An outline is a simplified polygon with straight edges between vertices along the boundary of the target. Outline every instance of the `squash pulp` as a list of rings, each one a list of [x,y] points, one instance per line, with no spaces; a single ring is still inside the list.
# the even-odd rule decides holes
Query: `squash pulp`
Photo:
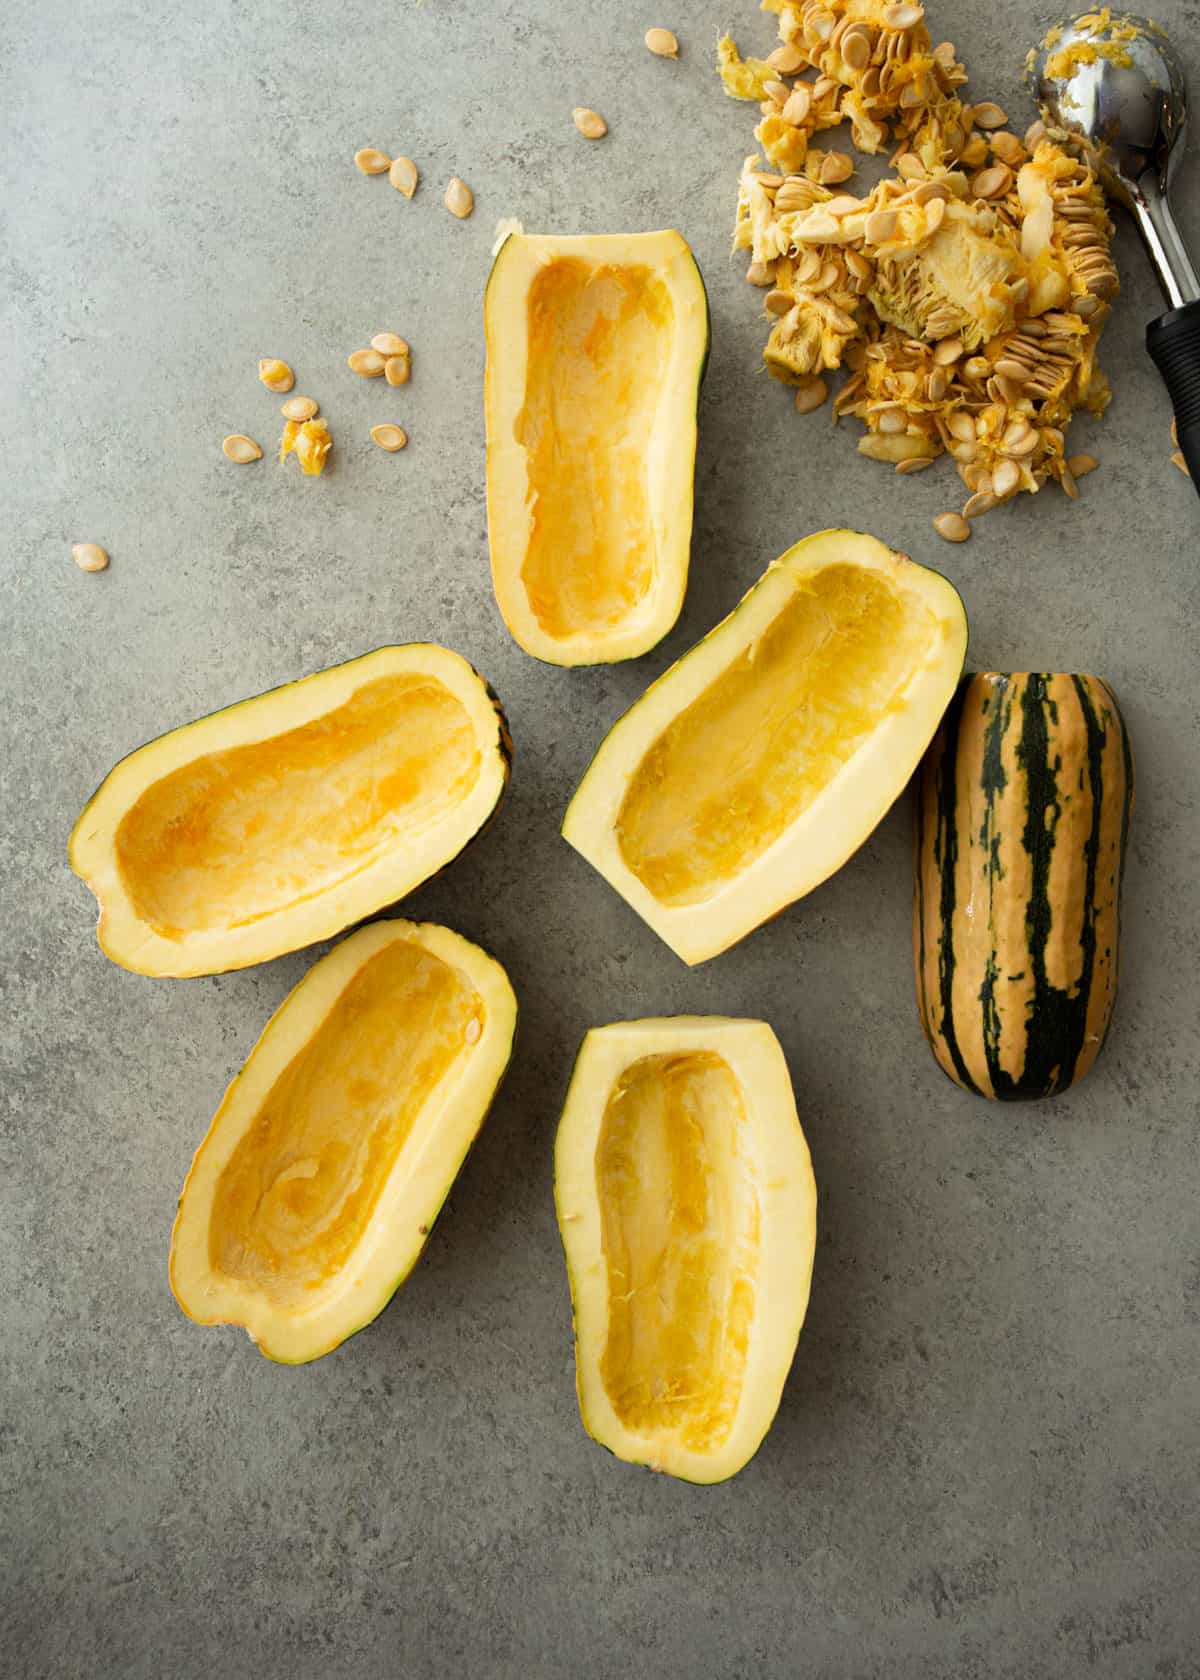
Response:
[[[686,962],[695,963],[720,952],[832,874],[868,836],[911,776],[951,697],[966,653],[966,623],[961,601],[947,580],[859,533],[829,530],[798,544],[772,565],[734,611],[658,680],[611,729],[576,792],[563,821],[563,835]]]
[[[882,579],[836,563],[800,583],[774,621],[660,735],[632,776],[617,818],[618,842],[627,865],[662,904],[683,905],[704,901],[736,877],[794,824],[880,725],[937,631],[935,615],[922,601],[908,602]]]
[[[678,233],[564,238],[509,235],[497,254],[485,299],[489,538],[496,598],[509,629],[526,650],[550,662],[571,665],[632,657],[659,641],[677,617],[685,589],[690,539],[696,392],[707,349],[707,303],[693,258]]]
[[[667,1431],[692,1450],[706,1451],[727,1440],[741,1390],[755,1302],[754,1273],[758,1257],[759,1200],[752,1173],[742,1170],[746,1117],[741,1088],[727,1062],[711,1051],[645,1056],[623,1074],[607,1103],[595,1158],[611,1309],[601,1377],[614,1410],[624,1426],[642,1434]]]
[[[579,1054],[555,1144],[555,1194],[574,1307],[578,1391],[585,1428],[617,1456],[694,1481],[717,1482],[738,1471],[756,1450],[773,1419],[805,1313],[815,1245],[815,1185],[782,1051],[765,1023],[683,1016],[618,1024],[590,1031]]]
[[[184,1189],[172,1244],[171,1282],[183,1310],[202,1323],[242,1323],[270,1357],[292,1363],[316,1358],[375,1315],[410,1270],[493,1095],[511,1048],[516,1008],[504,971],[485,953],[444,928],[392,920],[358,931],[314,967],[276,1014],[227,1094],[197,1155]]]
[[[431,644],[386,648],[206,717],[145,745],[116,767],[78,820],[69,846],[72,864],[101,903],[100,945],[117,963],[149,975],[194,975],[244,966],[331,935],[401,897],[456,856],[496,810],[507,783],[509,746],[503,718],[485,683],[459,655]]]

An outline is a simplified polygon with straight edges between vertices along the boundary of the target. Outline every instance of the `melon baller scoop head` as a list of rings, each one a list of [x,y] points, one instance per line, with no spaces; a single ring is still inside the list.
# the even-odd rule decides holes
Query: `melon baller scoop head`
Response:
[[[1200,493],[1200,280],[1171,213],[1168,193],[1182,154],[1187,115],[1186,87],[1180,62],[1162,30],[1144,18],[1126,15],[1113,19],[1115,26],[1134,25],[1135,38],[1112,40],[1110,57],[1104,54],[1112,26],[1097,28],[1094,14],[1058,24],[1052,51],[1039,45],[1030,62],[1028,79],[1048,125],[1079,135],[1095,158],[1106,190],[1135,216],[1163,288],[1169,309],[1147,327],[1147,349],[1163,376],[1174,405],[1179,445]],[[1076,58],[1067,50],[1077,41],[1101,49],[1094,58],[1085,48]]]

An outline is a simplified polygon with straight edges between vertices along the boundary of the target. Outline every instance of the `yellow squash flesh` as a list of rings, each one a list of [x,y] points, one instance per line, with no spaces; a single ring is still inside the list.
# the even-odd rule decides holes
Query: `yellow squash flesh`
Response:
[[[633,658],[659,641],[678,617],[686,585],[691,530],[696,400],[709,340],[704,287],[688,246],[676,232],[627,236],[550,237],[509,234],[497,254],[485,298],[488,521],[493,581],[500,612],[518,643],[536,657],[563,666]]]
[[[715,1016],[617,1023],[588,1033],[578,1058],[556,1140],[555,1193],[574,1306],[578,1390],[583,1421],[590,1434],[619,1457],[696,1482],[719,1482],[738,1471],[756,1451],[775,1414],[806,1310],[815,1244],[816,1189],[782,1051],[768,1025]]]
[[[508,780],[508,740],[503,718],[483,679],[460,656],[434,644],[413,644],[382,649],[176,729],[122,760],[86,807],[70,839],[70,862],[100,903],[99,942],[113,960],[139,973],[184,976],[242,967],[326,938],[402,897],[456,856],[496,810]]]
[[[830,530],[799,543],[773,565],[731,614],[652,686],[615,725],[598,752],[566,812],[562,833],[685,961],[694,964],[723,950],[834,872],[867,837],[908,781],[953,693],[966,651],[966,623],[960,598],[946,580],[861,533]]]
[[[501,966],[480,949],[446,928],[394,920],[361,929],[314,966],[276,1012],[218,1110],[185,1182],[171,1246],[170,1284],[184,1312],[198,1322],[242,1324],[269,1358],[293,1364],[318,1358],[375,1317],[412,1268],[491,1101],[510,1055],[517,1001]]]

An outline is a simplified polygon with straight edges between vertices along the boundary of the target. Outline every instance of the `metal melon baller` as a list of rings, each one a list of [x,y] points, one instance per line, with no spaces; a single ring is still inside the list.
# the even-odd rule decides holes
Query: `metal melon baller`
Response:
[[[1027,75],[1048,124],[1078,134],[1095,154],[1106,189],[1135,215],[1170,308],[1147,327],[1147,349],[1162,374],[1174,406],[1179,445],[1200,493],[1200,282],[1168,205],[1171,181],[1182,151],[1187,115],[1186,87],[1180,63],[1159,26],[1131,14],[1107,20],[1094,13],[1060,23],[1048,36],[1055,46],[1036,48]],[[1077,55],[1069,51],[1076,42],[1082,45]]]

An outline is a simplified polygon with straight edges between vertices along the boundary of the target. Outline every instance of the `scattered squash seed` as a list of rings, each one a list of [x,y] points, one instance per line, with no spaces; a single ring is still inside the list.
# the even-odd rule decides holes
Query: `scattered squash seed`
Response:
[[[102,547],[94,543],[76,543],[71,548],[72,558],[77,567],[85,572],[94,573],[106,569],[110,563],[108,554]]]
[[[400,335],[389,332],[380,332],[373,336],[370,342],[372,348],[387,357],[396,356],[409,356],[411,352],[408,343]]]
[[[578,131],[588,140],[599,140],[607,134],[608,126],[605,120],[595,111],[588,108],[575,108],[572,114],[574,123]]]
[[[671,30],[663,27],[652,27],[646,31],[644,41],[647,48],[654,55],[673,59],[678,57],[679,45],[677,38]]]
[[[828,388],[824,380],[818,375],[807,375],[797,382],[795,394],[795,405],[799,414],[813,412],[824,404],[828,395]]]
[[[388,170],[389,183],[409,200],[413,199],[419,180],[419,172],[414,162],[406,157],[398,157],[392,161]]]
[[[224,439],[222,445],[223,452],[229,460],[237,464],[248,464],[261,458],[263,453],[261,447],[245,434],[231,434]]]
[[[365,175],[374,175],[389,172],[393,160],[386,154],[374,148],[362,148],[355,153],[354,160],[356,167]]]
[[[397,452],[406,447],[408,441],[407,434],[400,426],[389,423],[375,425],[370,431],[370,436],[377,445],[386,452]]]
[[[348,367],[358,375],[365,378],[375,378],[383,375],[387,359],[376,349],[361,349],[351,353],[347,360]]]
[[[990,101],[983,101],[972,108],[972,117],[976,127],[986,130],[992,130],[1006,128],[1008,120],[1007,115],[999,105]]]
[[[281,360],[274,358],[260,358],[258,365],[258,376],[267,389],[277,394],[284,394],[292,389],[295,383],[295,375],[290,366]]]
[[[1076,479],[1085,476],[1098,468],[1099,462],[1091,453],[1081,452],[1068,458],[1067,465],[1073,475]]]
[[[948,542],[959,543],[968,540],[971,534],[971,527],[963,516],[953,511],[947,511],[935,516],[932,522],[936,533]]]
[[[465,219],[470,216],[474,208],[474,196],[472,191],[459,177],[452,177],[446,189],[443,202],[451,214],[460,219]]]
[[[411,374],[411,362],[408,355],[397,355],[388,357],[385,363],[384,370],[386,381],[390,386],[396,387],[405,385],[409,381]]]
[[[302,396],[294,396],[281,405],[281,413],[287,420],[301,423],[314,417],[319,411],[319,404],[313,398]]]

